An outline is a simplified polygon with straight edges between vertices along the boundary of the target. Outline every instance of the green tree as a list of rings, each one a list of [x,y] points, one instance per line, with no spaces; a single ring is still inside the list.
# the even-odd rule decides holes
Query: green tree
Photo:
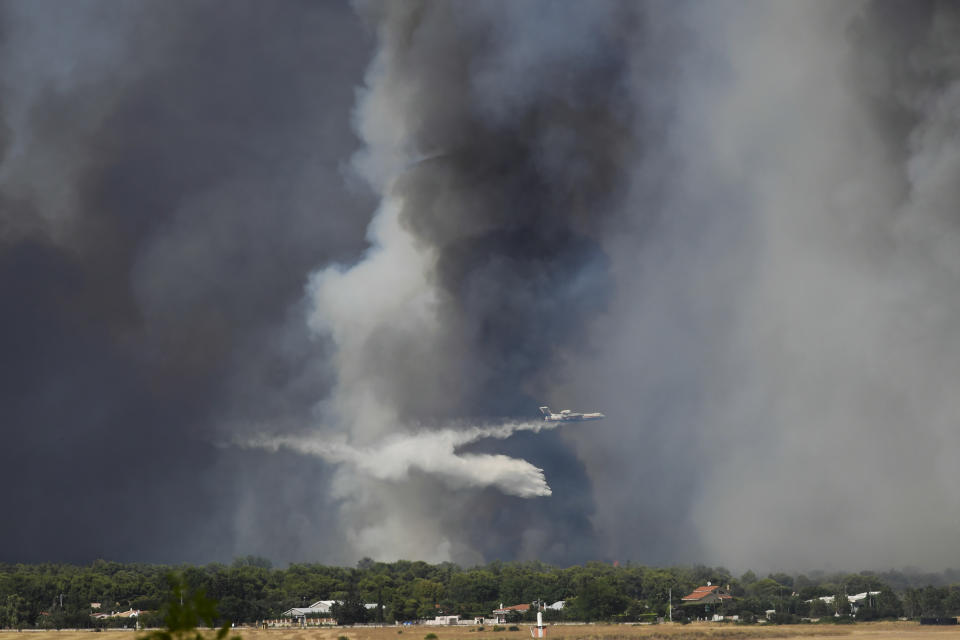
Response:
[[[756,581],[747,588],[747,593],[752,596],[771,602],[778,602],[784,595],[784,591],[788,597],[792,591],[788,588],[771,578],[767,578]]]
[[[24,599],[19,595],[14,593],[7,596],[3,605],[2,612],[0,615],[0,626],[10,628],[14,628],[20,631],[24,625],[24,621],[22,617],[22,610],[24,606]]]
[[[947,615],[947,601],[948,589],[944,587],[927,586],[921,590],[919,595],[921,616],[932,617],[941,617]]]
[[[232,565],[234,568],[245,567],[255,567],[263,569],[272,569],[272,563],[269,559],[258,556],[250,555],[239,557],[234,559]]]
[[[955,585],[947,588],[947,594],[944,602],[946,615],[953,616],[960,614],[960,588]]]
[[[573,601],[572,612],[576,619],[588,622],[592,621],[612,619],[614,615],[624,612],[630,600],[620,593],[608,582],[601,580],[588,580],[581,588]]]
[[[368,613],[364,602],[360,597],[355,587],[351,587],[342,601],[335,602],[331,608],[331,615],[336,621],[338,625],[351,625],[366,622]]]
[[[809,615],[815,617],[824,617],[833,615],[834,611],[832,604],[829,604],[818,598],[811,603],[809,611]]]
[[[183,576],[171,573],[167,576],[170,592],[164,612],[165,629],[152,631],[142,636],[140,640],[213,640],[226,640],[230,631],[230,622],[228,621],[213,634],[206,634],[196,627],[203,623],[212,628],[218,615],[215,601],[207,597],[204,590],[191,589]],[[240,640],[240,636],[236,635],[229,640]]]
[[[876,599],[878,618],[895,618],[903,615],[903,606],[900,600],[892,590],[888,589],[883,589]]]
[[[774,581],[779,584],[783,585],[787,587],[793,587],[794,581],[793,577],[788,574],[782,573],[769,574],[768,578]]]
[[[836,614],[842,616],[850,614],[851,610],[851,606],[845,589],[842,588],[834,594],[834,610]]]
[[[879,591],[888,587],[874,575],[861,573],[862,574],[849,574],[843,578],[847,593],[851,595],[871,591]]]

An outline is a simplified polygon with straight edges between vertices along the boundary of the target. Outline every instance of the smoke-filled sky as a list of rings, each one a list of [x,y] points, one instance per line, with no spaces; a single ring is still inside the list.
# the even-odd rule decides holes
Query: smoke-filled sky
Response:
[[[632,1],[340,2],[7,0],[0,4],[0,491],[0,560],[209,562],[255,553],[275,560],[351,564],[364,557],[474,563],[497,559],[539,559],[561,565],[595,559],[661,564],[702,562],[766,570],[957,566],[960,495],[954,488],[960,428],[960,8],[949,2]],[[606,412],[605,421],[544,428],[536,408]]]

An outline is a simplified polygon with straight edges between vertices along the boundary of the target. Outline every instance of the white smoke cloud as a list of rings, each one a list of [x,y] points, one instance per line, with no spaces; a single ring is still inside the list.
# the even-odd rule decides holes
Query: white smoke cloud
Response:
[[[336,346],[334,357],[338,378],[326,409],[333,422],[343,426],[354,438],[369,439],[381,437],[399,420],[390,396],[392,364],[399,360],[409,363],[414,370],[417,362],[429,363],[440,330],[435,311],[435,294],[426,277],[434,258],[428,250],[417,247],[412,236],[403,229],[399,221],[399,203],[387,199],[371,223],[368,235],[372,245],[362,260],[350,268],[337,265],[316,272],[307,290],[314,308],[309,322],[314,331],[331,339]]]
[[[387,194],[368,229],[369,249],[357,264],[328,266],[314,274],[307,289],[311,305],[310,328],[336,345],[331,357],[338,377],[327,399],[317,409],[319,425],[299,436],[253,438],[240,444],[271,450],[285,448],[339,465],[331,493],[338,501],[340,531],[357,557],[476,561],[484,559],[460,539],[445,534],[432,505],[461,491],[493,488],[505,494],[525,498],[547,497],[552,493],[542,470],[525,460],[500,454],[462,453],[458,448],[486,439],[505,439],[518,432],[537,432],[557,425],[541,422],[508,422],[487,426],[454,425],[444,428],[408,430],[397,407],[415,400],[395,395],[404,387],[395,383],[397,374],[421,379],[419,403],[434,410],[452,409],[456,403],[455,380],[438,376],[437,361],[455,358],[456,346],[438,317],[438,293],[430,275],[436,258],[430,248],[417,242],[401,223],[402,198]],[[393,165],[400,178],[407,163],[399,162]],[[392,182],[380,176],[386,182],[379,187],[389,193]],[[378,118],[366,107],[367,121]],[[366,154],[357,160],[362,164],[372,155]],[[370,133],[373,148],[378,134]],[[433,497],[424,502],[425,490]],[[391,155],[387,150],[373,157]],[[430,479],[423,483],[418,474]]]

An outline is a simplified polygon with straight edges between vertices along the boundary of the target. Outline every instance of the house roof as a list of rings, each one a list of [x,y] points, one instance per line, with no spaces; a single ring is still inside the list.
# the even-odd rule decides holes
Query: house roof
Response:
[[[494,610],[494,613],[506,613],[514,611],[526,611],[530,609],[531,605],[529,604],[518,604]]]
[[[141,612],[140,610],[135,610],[131,608],[126,611],[120,612],[107,613],[105,612],[93,614],[90,616],[96,619],[100,619],[124,617],[130,618],[139,616]]]
[[[719,589],[719,585],[707,585],[705,586],[697,587],[694,591],[681,599],[683,601],[690,601],[695,602],[701,600],[710,596],[714,596],[720,599],[733,599],[730,595],[720,591]]]
[[[850,595],[846,597],[850,603],[855,603],[863,600],[867,598],[867,596],[879,595],[881,591],[871,591]],[[836,597],[832,595],[824,596],[804,601],[810,603],[816,600],[820,600],[827,604],[832,604]]]
[[[310,607],[295,607],[285,611],[282,615],[285,616],[293,616],[297,617],[306,616],[313,616],[330,615],[330,608]]]
[[[296,607],[289,609],[282,614],[284,616],[311,616],[330,615],[333,605],[338,602],[334,600],[321,600],[315,602],[309,607]],[[376,609],[379,605],[375,603],[365,603],[364,607],[368,610]]]
[[[879,595],[881,591],[870,591],[868,592],[864,592],[853,595],[848,595],[848,599],[850,603],[858,602],[867,598],[868,596]]]

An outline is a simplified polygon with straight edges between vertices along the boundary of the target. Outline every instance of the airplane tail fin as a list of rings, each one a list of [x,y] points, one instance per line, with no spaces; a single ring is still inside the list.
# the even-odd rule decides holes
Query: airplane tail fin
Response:
[[[539,408],[540,412],[545,416],[548,416],[552,414],[551,409],[547,406],[543,406]]]

